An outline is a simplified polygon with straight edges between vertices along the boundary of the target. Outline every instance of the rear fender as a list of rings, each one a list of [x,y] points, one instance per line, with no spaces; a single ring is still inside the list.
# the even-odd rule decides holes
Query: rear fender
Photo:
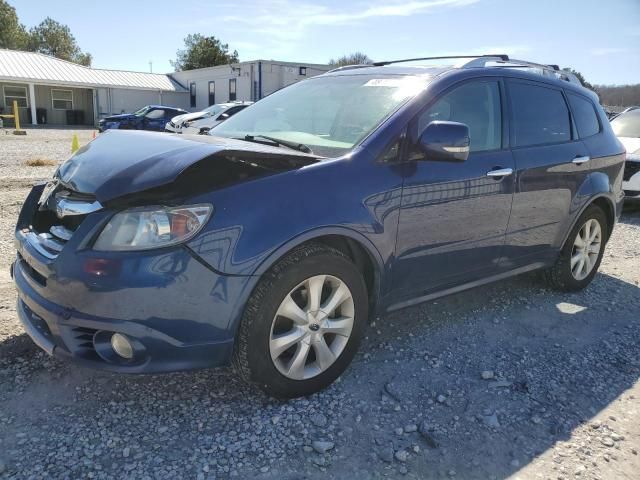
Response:
[[[557,243],[558,248],[562,248],[571,232],[579,219],[586,209],[599,199],[606,201],[610,211],[605,213],[612,216],[614,223],[619,215],[622,203],[617,199],[613,191],[607,175],[601,172],[593,172],[587,178],[579,190],[572,204],[571,214],[568,222],[566,228],[561,230],[562,234]],[[608,232],[609,236],[612,232]]]

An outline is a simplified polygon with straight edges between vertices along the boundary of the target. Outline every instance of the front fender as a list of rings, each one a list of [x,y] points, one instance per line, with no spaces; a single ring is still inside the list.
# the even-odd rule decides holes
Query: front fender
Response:
[[[313,229],[302,233],[293,238],[271,252],[258,266],[253,275],[262,275],[272,267],[276,262],[290,251],[302,244],[327,235],[336,235],[350,238],[362,246],[374,262],[376,269],[381,275],[385,268],[385,263],[380,253],[373,243],[365,236],[355,230],[341,226],[326,226]]]

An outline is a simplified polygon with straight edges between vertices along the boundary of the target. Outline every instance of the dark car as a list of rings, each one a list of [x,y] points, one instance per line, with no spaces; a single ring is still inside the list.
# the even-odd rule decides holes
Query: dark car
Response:
[[[111,129],[126,129],[141,130],[164,131],[165,126],[173,117],[188,113],[187,111],[178,108],[156,105],[150,105],[144,107],[133,113],[129,114],[122,114],[109,116],[102,119],[99,122],[98,128],[100,132]]]
[[[446,67],[378,65],[339,69],[280,90],[215,127],[211,136],[157,135],[144,132],[108,132],[82,148],[59,168],[51,182],[34,188],[24,203],[16,229],[17,258],[12,271],[19,291],[18,312],[27,332],[43,350],[93,367],[128,373],[159,372],[233,364],[240,375],[277,397],[306,395],[328,386],[348,367],[371,317],[540,268],[551,286],[566,292],[580,290],[592,281],[621,208],[624,149],[615,136],[595,95],[565,71],[499,56],[489,56]]]

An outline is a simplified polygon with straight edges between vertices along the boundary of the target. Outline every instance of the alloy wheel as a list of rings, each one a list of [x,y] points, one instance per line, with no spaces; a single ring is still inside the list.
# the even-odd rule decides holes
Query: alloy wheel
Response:
[[[598,259],[602,243],[602,230],[599,221],[593,218],[586,221],[579,231],[574,241],[571,258],[571,271],[574,278],[579,281],[587,277],[593,269]]]
[[[346,284],[338,278],[330,275],[316,275],[303,281],[287,294],[281,303],[272,322],[269,344],[271,358],[278,371],[289,379],[304,380],[314,377],[327,370],[338,358],[345,348],[350,338],[354,322],[355,306],[351,292]]]

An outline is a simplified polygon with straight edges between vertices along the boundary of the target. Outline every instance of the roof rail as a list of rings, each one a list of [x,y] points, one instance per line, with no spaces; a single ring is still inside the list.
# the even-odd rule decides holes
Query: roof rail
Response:
[[[533,69],[535,73],[546,76],[562,80],[579,85],[582,85],[579,79],[572,73],[568,71],[561,70],[559,66],[554,64],[541,64],[522,60],[512,59],[505,59],[495,60],[488,58],[490,56],[481,56],[473,59],[462,66],[462,68],[487,67]],[[487,63],[494,63],[494,65],[487,65]]]
[[[494,55],[465,55],[445,56],[425,57],[384,61],[375,62],[371,65],[376,66],[384,66],[396,63],[402,63],[415,61],[428,60],[456,59],[474,58],[490,57],[499,59],[503,61],[508,61],[509,57],[504,54],[496,54]]]
[[[328,73],[340,71],[356,69],[370,67],[373,65],[365,64],[355,64],[353,65],[347,65],[338,67],[330,70],[325,73]]]
[[[487,54],[483,55],[461,55],[445,56],[425,57],[374,62],[372,65],[349,65],[330,70],[330,72],[375,66],[385,66],[397,63],[401,63],[425,60],[469,59],[469,61],[461,65],[460,68],[480,68],[487,67],[510,68],[531,69],[536,73],[545,76],[562,80],[579,85],[583,85],[580,81],[573,73],[563,70],[556,64],[541,64],[522,60],[510,59],[508,55],[504,54]]]

